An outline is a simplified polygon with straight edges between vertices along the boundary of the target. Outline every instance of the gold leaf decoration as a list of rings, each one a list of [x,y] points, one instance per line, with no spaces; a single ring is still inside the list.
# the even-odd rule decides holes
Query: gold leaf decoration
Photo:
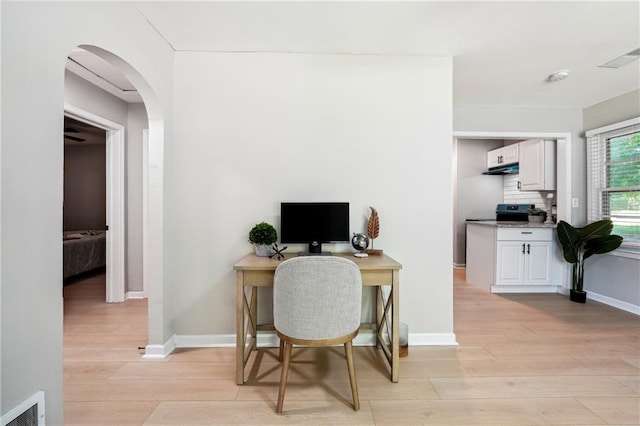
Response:
[[[371,211],[371,215],[368,221],[367,228],[367,235],[370,239],[374,239],[378,237],[379,233],[379,219],[378,214],[375,208],[370,207]]]

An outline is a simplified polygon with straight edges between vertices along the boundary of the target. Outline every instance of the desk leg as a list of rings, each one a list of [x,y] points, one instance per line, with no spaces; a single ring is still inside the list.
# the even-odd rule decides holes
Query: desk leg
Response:
[[[379,287],[375,287],[376,299],[376,320],[375,318],[376,327],[379,327],[383,319],[384,307],[385,301],[383,295],[382,286],[377,286]],[[381,342],[379,338],[380,337],[376,337],[376,347],[377,349],[381,348]]]
[[[392,356],[391,375],[392,382],[397,383],[399,378],[399,271],[394,269],[392,276],[392,289],[391,293],[392,301]]]
[[[244,292],[244,272],[239,270],[236,276],[236,383],[239,385],[244,383],[244,363],[245,339],[246,336],[245,331]]]
[[[252,286],[251,289],[250,316],[251,326],[252,346],[248,351],[255,351],[257,348],[257,295],[258,289],[256,286]]]
[[[377,347],[382,349],[391,369],[391,382],[398,382],[399,360],[399,296],[398,298],[399,276],[396,270],[392,276],[389,295],[385,298],[382,285],[377,288],[377,324],[376,333]],[[383,335],[386,331],[387,336]],[[390,340],[385,339],[388,336]]]

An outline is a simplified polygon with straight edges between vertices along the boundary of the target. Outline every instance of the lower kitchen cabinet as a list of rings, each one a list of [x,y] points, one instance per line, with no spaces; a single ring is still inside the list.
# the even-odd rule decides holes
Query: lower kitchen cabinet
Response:
[[[499,227],[483,226],[479,224],[467,224],[467,281],[495,293],[556,292],[559,284],[556,271],[559,261],[555,253],[554,228],[548,227],[513,226],[507,227]]]
[[[553,242],[544,241],[497,241],[497,256],[496,279],[495,285],[551,285],[551,259]]]

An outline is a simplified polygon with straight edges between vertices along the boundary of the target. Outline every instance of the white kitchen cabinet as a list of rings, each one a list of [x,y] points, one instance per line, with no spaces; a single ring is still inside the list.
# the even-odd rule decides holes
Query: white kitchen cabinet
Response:
[[[519,144],[513,144],[487,152],[487,168],[491,168],[513,164],[519,163]]]
[[[521,142],[519,150],[519,169],[520,191],[556,190],[556,142],[552,140],[533,139]]]
[[[546,226],[534,226],[523,224],[523,226],[503,226],[480,222],[467,222],[466,280],[471,283],[493,293],[556,293],[562,274],[558,272],[562,261],[555,243],[555,228]]]
[[[546,286],[552,284],[553,234],[552,228],[498,228],[496,240],[496,273],[495,286],[513,285],[522,286],[536,286],[541,285]]]
[[[496,285],[547,285],[551,284],[551,257],[552,243],[537,241],[529,242],[503,241],[497,241],[497,258]]]

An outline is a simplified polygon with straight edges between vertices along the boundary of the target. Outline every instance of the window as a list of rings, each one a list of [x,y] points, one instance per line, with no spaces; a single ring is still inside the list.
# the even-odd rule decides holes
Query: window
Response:
[[[588,214],[589,222],[602,219],[611,219],[614,225],[613,233],[622,236],[624,240],[621,248],[640,251],[640,118],[635,119],[587,132]]]

